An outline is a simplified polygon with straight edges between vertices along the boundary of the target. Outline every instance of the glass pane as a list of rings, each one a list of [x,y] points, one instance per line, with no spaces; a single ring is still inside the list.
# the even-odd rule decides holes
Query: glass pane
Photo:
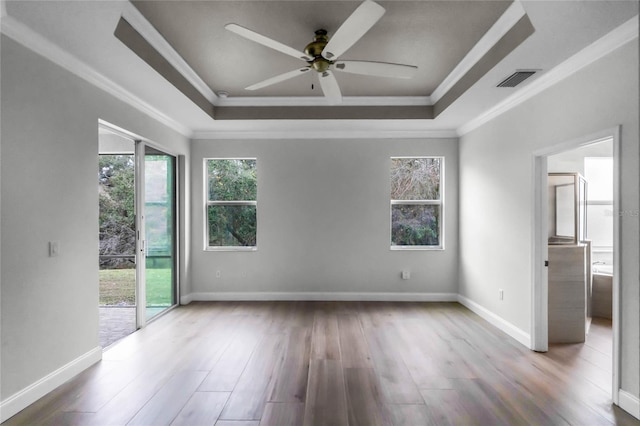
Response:
[[[441,158],[391,158],[391,200],[440,200],[440,188]]]
[[[257,221],[256,206],[252,205],[244,206],[233,206],[219,205],[217,206],[208,206],[209,240],[209,246],[214,247],[243,247],[241,246],[249,247],[256,246],[256,227]]]
[[[572,182],[571,184],[561,185],[555,185],[555,211],[556,217],[555,219],[556,235],[562,237],[575,237],[575,186]]]
[[[584,159],[585,171],[585,177],[588,183],[588,192],[587,199],[591,201],[609,201],[613,200],[613,158],[607,157],[588,157]]]
[[[158,151],[147,148],[147,152],[154,153],[145,155],[145,225],[146,247],[145,273],[146,289],[146,315],[147,319],[152,317],[175,304],[175,193],[174,170],[175,164],[174,157],[167,155],[158,155]]]
[[[257,184],[256,163],[255,159],[220,159],[216,160],[207,160],[207,168],[208,192],[210,201],[255,201],[257,198]]]
[[[439,226],[440,218],[440,206],[436,205],[392,205],[392,227],[391,244],[397,246],[440,246]]]
[[[587,237],[591,240],[594,247],[613,247],[613,205],[587,205]]]

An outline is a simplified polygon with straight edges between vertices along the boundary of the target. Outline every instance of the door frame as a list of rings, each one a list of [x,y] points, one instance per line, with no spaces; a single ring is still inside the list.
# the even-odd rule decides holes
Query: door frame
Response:
[[[620,360],[620,293],[619,289],[621,240],[620,235],[620,218],[617,214],[620,210],[620,141],[621,129],[619,126],[561,143],[533,152],[533,186],[534,206],[532,264],[533,268],[531,338],[531,349],[535,351],[544,352],[548,351],[548,281],[547,268],[544,263],[548,258],[548,227],[547,158],[552,155],[612,139],[613,149],[613,198],[613,269],[612,322],[613,341],[612,354],[612,384],[611,395],[613,403],[617,405],[619,400],[620,378],[619,374]]]

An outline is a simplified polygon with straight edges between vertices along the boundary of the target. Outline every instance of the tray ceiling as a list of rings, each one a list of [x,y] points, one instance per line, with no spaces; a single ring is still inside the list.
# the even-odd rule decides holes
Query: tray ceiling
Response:
[[[385,137],[390,135],[461,134],[571,74],[631,40],[638,40],[638,0],[578,0],[460,1],[456,0],[380,1],[387,13],[342,58],[406,63],[420,66],[418,76],[408,81],[342,74],[336,75],[344,94],[342,106],[326,106],[318,89],[312,92],[307,75],[258,92],[246,93],[245,86],[300,66],[300,62],[224,30],[224,25],[233,21],[300,50],[311,39],[314,30],[323,27],[331,33],[360,5],[361,1],[243,1],[172,1],[50,0],[17,1],[1,1],[2,33],[184,135],[203,137],[234,137],[241,134],[257,137],[290,137],[312,133],[356,137]],[[517,70],[539,70],[516,88],[497,88],[497,84]],[[125,19],[141,43],[136,51],[115,33]],[[523,19],[530,24],[521,31],[513,31]],[[229,98],[215,96],[218,91],[229,91]]]
[[[152,1],[134,1],[134,5],[208,85],[216,91],[227,91],[231,97],[256,96],[282,97],[301,96],[323,96],[312,73],[256,91],[246,91],[245,87],[262,80],[301,67],[301,61],[242,38],[224,29],[226,23],[236,23],[302,51],[307,43],[312,41],[315,29],[326,29],[330,37],[361,2],[355,1]],[[383,1],[378,3],[386,9],[386,13],[369,32],[341,57],[341,59],[378,61],[416,65],[419,70],[413,79],[384,78],[340,73],[337,77],[344,96],[429,96],[506,10],[511,1]]]

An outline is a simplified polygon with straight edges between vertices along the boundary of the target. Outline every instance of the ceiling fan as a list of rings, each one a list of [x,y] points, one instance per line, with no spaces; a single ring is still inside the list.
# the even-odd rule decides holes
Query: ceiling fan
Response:
[[[226,24],[226,29],[245,38],[301,60],[307,62],[306,66],[275,76],[245,88],[245,90],[256,90],[276,84],[306,73],[312,70],[316,71],[322,91],[330,104],[339,104],[343,98],[333,71],[365,75],[407,79],[412,78],[417,70],[417,66],[382,62],[353,60],[355,61],[339,60],[339,57],[358,41],[382,16],[385,12],[385,8],[370,0],[365,0],[346,20],[330,39],[325,29],[318,29],[313,40],[301,51],[286,45],[234,23]]]

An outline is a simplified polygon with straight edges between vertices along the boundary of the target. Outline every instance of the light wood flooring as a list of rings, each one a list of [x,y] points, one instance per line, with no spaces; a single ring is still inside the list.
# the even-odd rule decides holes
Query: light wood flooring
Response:
[[[6,425],[214,425],[218,426],[299,425],[475,425],[636,425],[640,423],[610,403],[610,339],[607,347],[606,321],[592,321],[588,344],[553,346],[548,354],[532,352],[457,303],[298,302],[217,302],[191,304],[174,310],[110,348],[99,363],[7,421]]]

